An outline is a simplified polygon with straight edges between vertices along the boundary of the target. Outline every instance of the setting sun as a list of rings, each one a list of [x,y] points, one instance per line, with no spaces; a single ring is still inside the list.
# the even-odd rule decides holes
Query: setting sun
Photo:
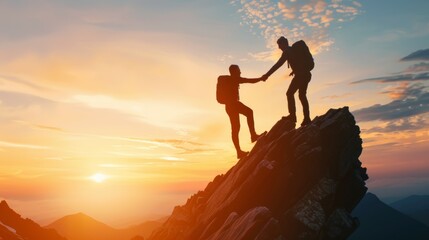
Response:
[[[92,180],[98,183],[100,183],[104,182],[107,178],[108,177],[104,174],[101,173],[97,173],[93,175],[89,178]]]

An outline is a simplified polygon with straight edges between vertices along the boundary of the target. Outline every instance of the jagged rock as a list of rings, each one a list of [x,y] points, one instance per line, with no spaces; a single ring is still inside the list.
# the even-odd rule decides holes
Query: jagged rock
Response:
[[[344,239],[355,230],[359,222],[349,214],[366,193],[365,181],[368,177],[358,158],[362,151],[362,141],[359,136],[360,131],[347,107],[339,109],[331,109],[324,115],[315,118],[310,125],[296,129],[294,123],[285,118],[277,122],[268,133],[257,142],[248,156],[242,159],[225,174],[217,176],[205,189],[190,197],[185,205],[175,207],[172,214],[163,226],[152,233],[149,240],[183,240],[256,239],[260,240],[303,239]]]

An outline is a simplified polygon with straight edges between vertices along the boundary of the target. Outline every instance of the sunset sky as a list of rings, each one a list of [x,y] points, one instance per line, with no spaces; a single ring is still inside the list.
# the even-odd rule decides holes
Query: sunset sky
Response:
[[[201,189],[217,175],[225,172],[237,162],[230,136],[230,125],[223,106],[215,101],[216,76],[228,73],[229,64],[239,64],[243,77],[259,77],[269,69],[280,54],[274,41],[282,34],[292,42],[303,39],[310,45],[316,64],[308,91],[312,117],[323,114],[330,108],[349,106],[362,130],[364,149],[361,159],[369,174],[368,189],[387,201],[415,194],[429,194],[429,22],[429,0],[377,0],[289,0],[277,1],[141,0],[104,0],[15,0],[0,2],[0,199],[4,199],[19,213],[44,225],[65,215],[82,212],[113,226],[121,227],[168,215],[175,205],[183,204],[191,194]],[[240,88],[242,101],[254,110],[257,132],[267,130],[287,112],[285,92],[291,79],[287,67],[283,66],[265,82],[245,85]],[[246,151],[251,149],[249,132],[242,117],[241,143]],[[302,108],[297,101],[298,123],[302,120]]]

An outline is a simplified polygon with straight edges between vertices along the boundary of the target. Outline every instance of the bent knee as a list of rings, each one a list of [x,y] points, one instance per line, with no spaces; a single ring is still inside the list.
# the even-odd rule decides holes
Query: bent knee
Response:
[[[252,116],[253,114],[253,110],[249,108],[244,114],[246,117]]]
[[[294,97],[294,92],[292,92],[288,91],[287,93],[286,91],[286,95],[288,98],[293,97]]]

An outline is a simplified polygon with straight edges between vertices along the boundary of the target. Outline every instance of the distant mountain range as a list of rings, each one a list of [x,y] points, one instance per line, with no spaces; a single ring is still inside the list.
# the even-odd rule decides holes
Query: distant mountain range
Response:
[[[368,193],[354,210],[351,214],[359,218],[360,225],[357,229],[348,239],[351,240],[363,240],[361,239],[370,240],[390,239],[401,240],[429,240],[429,227],[426,225],[410,217],[379,200],[377,196],[371,193]],[[400,206],[404,209],[412,208],[414,207],[407,204],[412,204],[413,202],[405,199],[397,202],[401,204],[393,204],[396,206]]]
[[[66,216],[46,226],[47,229],[55,229],[60,234],[70,240],[92,240],[96,239],[111,240],[120,240],[141,239],[146,238],[156,228],[162,225],[164,220],[154,221],[148,221],[141,224],[124,229],[116,229],[96,220],[93,218],[82,213]]]
[[[141,240],[149,236],[154,229],[160,226],[167,219],[162,219],[155,221],[147,221],[141,224],[124,229],[115,229],[82,213],[66,216],[58,220],[47,226],[43,227],[29,219],[24,219],[17,213],[9,207],[6,201],[0,201],[0,239],[3,240]]]
[[[395,202],[389,205],[391,206],[397,210],[429,226],[429,196],[425,195],[413,195],[403,199]]]
[[[157,221],[148,221],[141,224],[124,229],[115,229],[82,213],[66,216],[44,227],[42,227],[30,219],[25,219],[9,207],[5,201],[0,201],[0,239],[5,240],[96,240],[100,239],[105,240],[142,240],[147,238],[155,228],[159,228],[166,219],[161,219]],[[368,192],[352,213],[352,215],[359,218],[360,225],[357,229],[348,239],[351,240],[359,240],[363,239],[368,240],[392,239],[399,240],[429,240],[429,235],[428,216],[429,196],[414,195],[395,202],[389,205],[379,200],[377,196]]]

